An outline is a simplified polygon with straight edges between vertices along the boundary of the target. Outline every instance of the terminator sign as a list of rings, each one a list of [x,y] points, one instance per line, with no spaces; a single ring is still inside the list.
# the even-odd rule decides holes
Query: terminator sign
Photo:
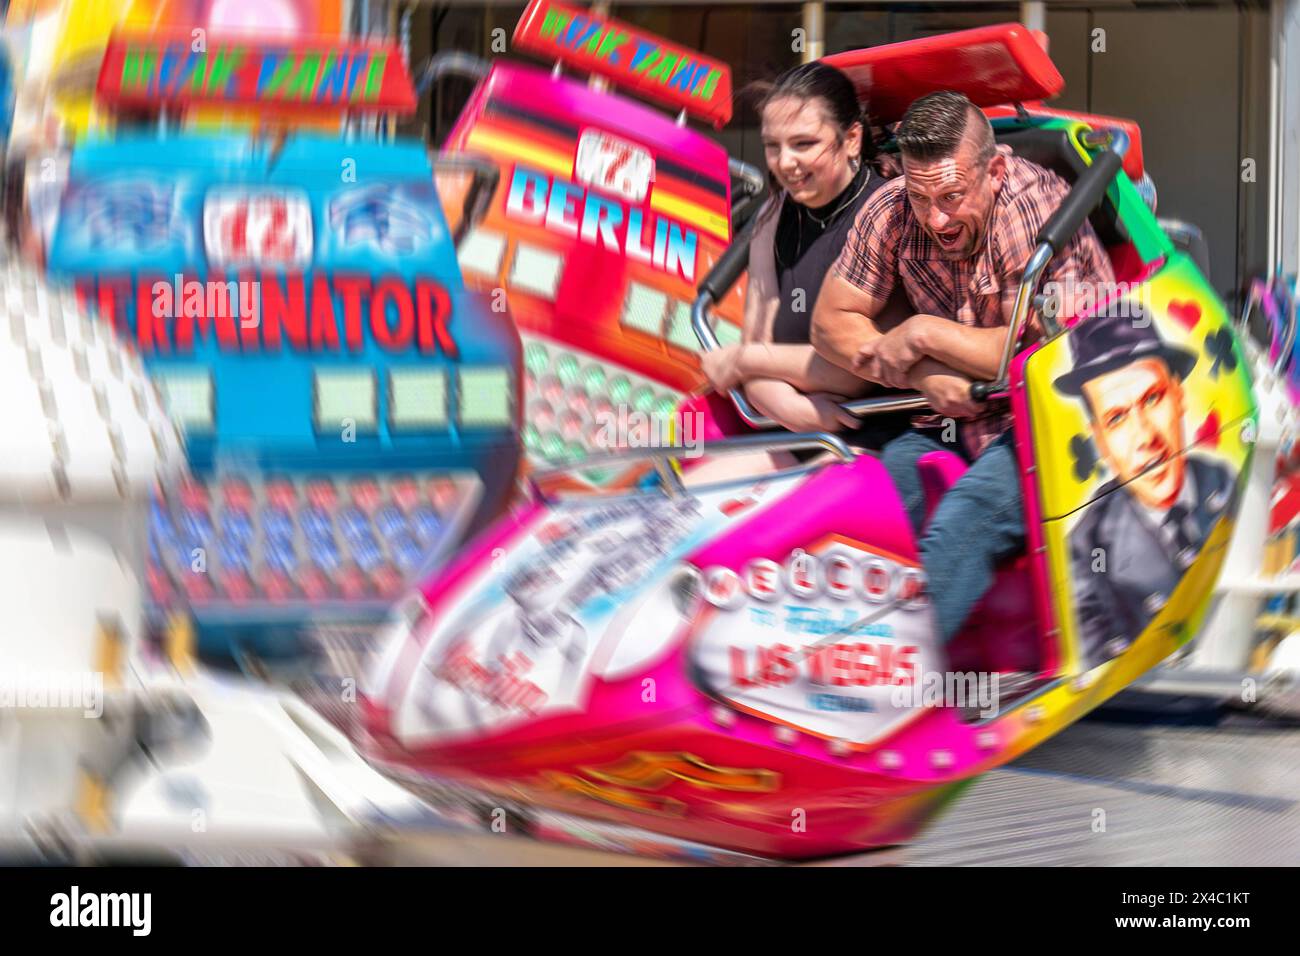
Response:
[[[642,96],[684,110],[708,121],[720,129],[732,116],[732,92],[729,66],[615,20],[596,17],[590,11],[549,0],[533,0],[525,11],[514,33],[514,44],[518,48],[592,72]]]
[[[291,43],[264,43],[231,36],[209,36],[198,32],[168,36],[115,34],[107,47],[97,84],[97,96],[107,104],[153,107],[165,102],[192,105],[255,105],[262,109],[303,110],[338,109],[409,113],[416,108],[415,92],[401,52],[396,46],[370,43],[341,44],[335,39],[297,40]]]

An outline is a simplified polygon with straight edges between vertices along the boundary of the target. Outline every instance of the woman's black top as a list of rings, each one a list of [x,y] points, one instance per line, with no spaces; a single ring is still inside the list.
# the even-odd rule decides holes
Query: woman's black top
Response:
[[[840,255],[859,212],[874,192],[889,181],[863,164],[843,191],[831,202],[819,208],[804,207],[786,196],[779,214],[774,243],[779,305],[772,327],[772,342],[780,344],[808,344],[810,340],[811,318],[816,299],[825,277]],[[911,413],[893,413],[866,418],[858,429],[839,433],[850,445],[876,449],[909,427]],[[798,458],[808,458],[819,452],[796,452]]]

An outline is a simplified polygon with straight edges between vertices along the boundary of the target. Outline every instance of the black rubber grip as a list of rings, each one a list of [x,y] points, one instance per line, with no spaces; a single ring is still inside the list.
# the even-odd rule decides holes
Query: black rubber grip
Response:
[[[700,293],[709,293],[714,302],[719,302],[737,281],[747,268],[749,259],[749,247],[758,218],[753,216],[736,235],[731,244],[700,283],[698,288]]]
[[[1037,244],[1047,243],[1058,254],[1065,248],[1086,219],[1104,198],[1107,189],[1122,167],[1122,157],[1111,149],[1093,157],[1092,164],[1079,176],[1067,197],[1040,230],[1036,238]]]
[[[973,382],[970,387],[970,393],[972,400],[979,402],[986,401],[993,390],[995,383],[983,382]]]

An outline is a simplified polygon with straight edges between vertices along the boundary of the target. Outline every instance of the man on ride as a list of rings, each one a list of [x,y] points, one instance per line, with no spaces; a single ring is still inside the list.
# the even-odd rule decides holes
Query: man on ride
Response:
[[[970,399],[970,384],[996,377],[1018,286],[1039,230],[1069,192],[1067,183],[1055,174],[997,147],[988,120],[964,95],[945,91],[924,96],[911,105],[896,132],[905,174],[879,190],[863,208],[841,256],[824,283],[812,320],[812,344],[824,357],[870,381],[893,387],[910,387],[924,394],[937,414],[918,415],[911,430],[885,446],[882,457],[914,525],[942,640],[951,641],[992,582],[997,564],[1024,548],[1024,526],[1021,477],[1012,440],[1010,412],[1005,405],[984,406]],[[1095,296],[1115,276],[1093,229],[1086,222],[1063,252],[1053,259],[1042,278],[1078,292],[1090,282]],[[925,499],[916,465],[921,456],[938,449],[958,452],[971,465],[945,496],[924,528]],[[900,279],[917,314],[884,333],[873,321]],[[1031,315],[1022,343],[1042,334],[1037,319]]]

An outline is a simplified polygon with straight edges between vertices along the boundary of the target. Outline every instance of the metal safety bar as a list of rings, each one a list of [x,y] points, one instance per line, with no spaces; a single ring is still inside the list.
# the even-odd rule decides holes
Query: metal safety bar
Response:
[[[1049,243],[1040,243],[1031,255],[1018,288],[1011,321],[1004,343],[997,376],[990,382],[976,382],[971,384],[971,397],[977,401],[986,401],[1006,391],[1009,366],[1028,316],[1036,288],[1043,272],[1056,252]],[[1044,312],[1044,322],[1053,325],[1048,334],[1055,334],[1055,320]]]

